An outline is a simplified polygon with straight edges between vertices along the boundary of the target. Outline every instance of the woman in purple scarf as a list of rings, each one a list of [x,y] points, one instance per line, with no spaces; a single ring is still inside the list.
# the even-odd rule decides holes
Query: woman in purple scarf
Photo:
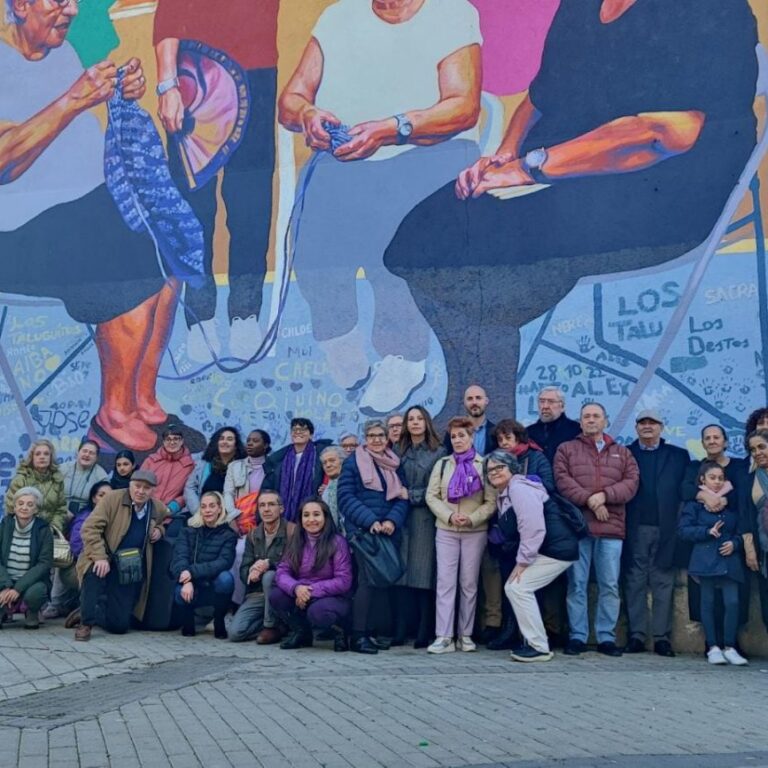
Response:
[[[427,649],[429,653],[446,653],[456,650],[473,651],[477,649],[471,637],[475,616],[478,580],[482,557],[486,546],[488,521],[495,509],[496,491],[485,481],[482,458],[473,447],[474,423],[467,417],[456,417],[450,420],[448,427],[453,453],[436,463],[432,471],[426,497],[427,504],[436,519],[437,592],[436,597],[436,639]],[[460,588],[458,627],[454,634],[456,595],[458,584]]]
[[[284,502],[285,507],[284,516],[288,522],[297,522],[299,505],[307,498],[315,495],[323,479],[323,471],[319,456],[322,450],[330,444],[330,440],[313,440],[315,428],[311,420],[298,416],[290,421],[290,444],[270,455],[265,464],[265,476],[260,489],[278,491]]]
[[[384,421],[371,419],[364,424],[365,443],[345,460],[337,488],[337,497],[339,512],[345,523],[346,535],[350,538],[360,531],[367,531],[374,535],[399,537],[409,510],[408,498],[399,458],[387,445],[387,434]],[[374,604],[388,604],[389,588],[375,588],[368,583],[362,562],[357,559],[357,588],[353,602],[352,629],[352,650],[361,653],[376,654],[380,646],[371,639],[369,620]]]

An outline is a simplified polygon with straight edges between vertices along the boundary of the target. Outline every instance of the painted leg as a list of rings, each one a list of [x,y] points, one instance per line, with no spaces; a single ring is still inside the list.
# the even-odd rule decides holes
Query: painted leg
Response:
[[[95,339],[101,367],[101,404],[95,419],[95,425],[105,432],[111,441],[135,450],[151,450],[156,443],[157,437],[139,415],[136,397],[136,379],[144,358],[158,300],[159,294],[145,301],[134,309],[97,326]]]
[[[170,279],[157,296],[156,304],[144,353],[139,364],[136,376],[136,403],[140,418],[147,424],[161,424],[167,419],[167,414],[157,401],[156,392],[157,375],[172,331],[179,291],[178,281]]]

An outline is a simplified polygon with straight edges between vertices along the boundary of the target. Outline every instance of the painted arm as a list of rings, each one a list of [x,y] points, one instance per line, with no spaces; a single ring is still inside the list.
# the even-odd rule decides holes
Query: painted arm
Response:
[[[81,113],[110,99],[113,95],[117,80],[117,67],[110,61],[103,61],[87,69],[66,92],[38,113],[22,123],[0,122],[0,184],[9,184],[24,174],[64,129]],[[123,95],[129,99],[140,99],[145,90],[145,81],[139,60],[133,57],[126,65],[126,74],[123,84]]]
[[[553,182],[574,177],[627,173],[651,167],[669,158],[689,151],[698,139],[705,121],[705,114],[699,111],[672,111],[668,112],[652,112],[618,118],[582,135],[547,149],[548,157],[542,169],[547,179]],[[534,180],[523,168],[520,160],[512,160],[502,165],[488,167],[470,194],[476,198],[492,188],[533,184]]]
[[[278,102],[278,122],[289,130],[304,133],[307,145],[313,149],[322,151],[330,148],[330,138],[323,126],[324,121],[338,126],[342,122],[332,113],[315,107],[316,95],[322,79],[324,59],[321,47],[317,40],[312,36],[306,47],[298,66],[280,96]]]
[[[158,117],[165,130],[169,133],[175,133],[181,130],[184,116],[184,108],[179,87],[173,87],[158,97]],[[155,54],[158,84],[171,79],[178,77],[177,63],[179,44],[179,38],[166,38],[159,41],[155,47]]]
[[[535,107],[527,93],[525,98],[518,106],[512,116],[501,144],[495,154],[479,158],[474,164],[463,171],[458,176],[455,189],[457,197],[464,199],[468,198],[481,181],[488,170],[492,168],[499,168],[519,157],[520,150],[525,139],[532,128],[540,118],[541,114]]]
[[[480,45],[473,44],[459,49],[442,60],[438,66],[438,80],[440,99],[428,108],[410,110],[404,113],[413,126],[413,131],[407,143],[419,145],[431,145],[439,143],[475,125],[479,117],[482,70]],[[351,141],[336,150],[335,155],[339,160],[357,160],[369,157],[383,146],[397,144],[397,122],[393,116],[386,116],[381,119],[361,123],[350,129]]]

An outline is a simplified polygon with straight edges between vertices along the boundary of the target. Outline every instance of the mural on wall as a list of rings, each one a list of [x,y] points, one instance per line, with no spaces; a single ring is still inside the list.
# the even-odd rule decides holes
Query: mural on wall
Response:
[[[702,425],[717,421],[737,435],[747,412],[766,402],[766,262],[759,181],[768,73],[759,78],[758,25],[768,21],[745,0],[507,0],[426,0],[375,9],[372,0],[234,0],[78,3],[73,0],[5,0],[6,19],[0,30],[0,257],[0,483],[7,483],[22,452],[36,436],[49,436],[66,459],[86,433],[101,444],[105,463],[120,446],[148,453],[166,423],[182,423],[192,448],[223,423],[266,428],[277,445],[286,439],[291,415],[310,416],[322,438],[356,430],[359,420],[416,402],[445,417],[460,409],[461,391],[470,380],[486,385],[494,415],[535,419],[535,394],[543,385],[562,385],[571,411],[590,398],[607,403],[616,435],[629,437],[636,408],[656,407],[667,417],[670,440],[692,446]]]

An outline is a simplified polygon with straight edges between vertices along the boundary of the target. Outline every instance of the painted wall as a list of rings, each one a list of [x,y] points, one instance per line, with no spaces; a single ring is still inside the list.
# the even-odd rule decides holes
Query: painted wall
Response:
[[[100,440],[107,453],[125,445],[146,453],[167,420],[182,420],[194,445],[222,424],[267,428],[277,445],[286,440],[291,415],[312,417],[322,438],[354,430],[364,416],[418,402],[445,418],[459,409],[461,389],[472,379],[488,386],[492,415],[535,419],[535,392],[556,383],[566,389],[570,413],[591,398],[607,404],[616,435],[629,439],[635,410],[655,406],[668,418],[667,438],[696,452],[700,427],[717,421],[731,430],[733,453],[743,454],[738,433],[749,410],[766,403],[767,285],[759,177],[765,108],[766,74],[759,80],[755,44],[767,35],[764,4],[716,0],[639,0],[615,21],[599,20],[600,0],[429,0],[401,39],[372,19],[366,0],[281,0],[268,0],[148,3],[124,0],[62,6],[49,1],[16,9],[49,14],[30,19],[24,33],[44,41],[38,51],[23,49],[18,23],[3,25],[0,46],[0,483],[7,483],[32,438],[46,435],[67,459],[86,433]],[[352,124],[428,107],[431,102],[402,103],[402,95],[442,87],[470,94],[475,46],[482,38],[482,109],[463,134],[400,153],[385,145],[370,158],[343,162],[325,153],[313,161],[303,137],[277,122],[276,98],[289,81],[315,28],[325,57],[317,104]],[[506,189],[468,202],[457,200],[452,181],[479,156],[494,154],[509,119],[522,120],[528,86],[540,117],[522,132],[521,151],[545,146],[560,177],[529,195],[511,196],[520,172],[499,168],[494,185]],[[154,93],[165,42],[194,35],[206,45],[182,44],[179,56],[185,138],[169,140],[157,113],[174,114]],[[138,102],[96,104],[100,61],[121,65],[138,58],[147,89]],[[393,61],[406,72],[395,85],[376,61]],[[457,68],[437,67],[447,53]]]

